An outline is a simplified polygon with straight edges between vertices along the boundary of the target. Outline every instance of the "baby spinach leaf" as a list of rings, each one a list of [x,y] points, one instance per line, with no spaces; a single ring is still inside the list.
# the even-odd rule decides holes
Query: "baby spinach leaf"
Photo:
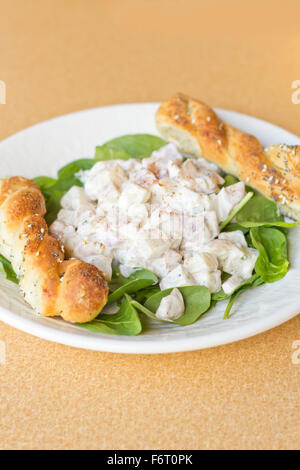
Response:
[[[17,276],[11,265],[10,261],[7,260],[4,256],[0,255],[0,271],[5,278],[10,281],[16,283],[14,284],[18,284],[18,281]]]
[[[154,320],[160,320],[156,317],[155,313],[152,312],[148,309],[142,304],[136,300],[131,300],[131,304],[139,311],[143,313],[150,318]]]
[[[220,231],[224,230],[224,229],[234,217],[236,217],[239,212],[249,201],[253,196],[254,193],[252,192],[248,192],[244,198],[238,203],[225,220],[221,223],[220,227]]]
[[[132,305],[128,296],[125,297],[117,314],[111,315],[100,314],[96,319],[91,322],[83,324],[76,324],[80,327],[96,333],[119,335],[135,336],[141,333],[142,329],[141,323],[137,312],[133,305]]]
[[[260,276],[256,273],[249,278],[244,281],[230,294],[226,294],[222,288],[219,292],[212,294],[212,300],[214,300],[218,301],[223,300],[229,298],[232,294],[241,289],[243,286],[252,287],[254,283]]]
[[[274,282],[284,277],[288,270],[289,264],[287,256],[287,242],[285,234],[281,231],[275,228],[267,227],[255,227],[250,229],[250,234],[253,245],[260,252],[255,265],[255,270],[261,277],[264,282]]]
[[[255,222],[269,222],[282,221],[283,217],[279,213],[279,211],[275,203],[261,195],[257,194],[248,202],[248,204],[241,209],[236,217],[237,223],[241,224],[248,221]]]
[[[65,193],[73,186],[82,186],[81,181],[75,176],[78,171],[90,169],[96,162],[92,159],[81,159],[70,163],[61,168],[58,172],[58,178],[57,180],[43,176],[33,179],[40,188],[45,199],[47,212],[45,217],[48,225],[50,225],[56,218],[61,206],[60,202]]]
[[[127,278],[119,274],[115,276],[114,281],[114,287],[116,287],[118,281],[120,287],[118,287],[109,295],[108,299],[108,303],[113,302],[118,300],[124,296],[124,294],[131,294],[136,292],[147,287],[157,284],[158,278],[150,271],[146,269],[138,269]]]
[[[258,227],[270,227],[287,228],[291,228],[300,225],[300,222],[293,222],[291,223],[282,221],[264,222],[256,222],[246,221],[244,222],[240,222],[241,226],[245,228]]]
[[[48,199],[44,194],[46,205],[46,209],[47,211],[45,217],[46,221],[49,227],[52,223],[57,217],[57,215],[61,208],[61,200],[65,192],[61,190],[55,189],[52,193]]]
[[[152,279],[153,283],[157,283],[158,279],[156,275],[151,271],[147,269],[143,268],[133,268],[133,272],[127,277],[126,277],[120,273],[119,267],[114,267],[113,270],[112,278],[109,286],[111,291],[113,291],[122,286],[134,280],[137,280],[145,278],[148,279]]]
[[[45,176],[41,176],[33,179],[33,180],[40,188],[43,192],[46,192],[50,190],[52,186],[53,186],[56,184],[57,180],[53,178]]]
[[[231,175],[227,174],[226,176],[225,174],[224,181],[225,179],[224,187],[226,187],[230,186],[239,182],[239,179]]]
[[[62,190],[67,191],[74,185],[78,186],[82,186],[81,182],[75,175],[81,170],[88,170],[92,168],[95,163],[96,162],[92,159],[85,158],[87,159],[82,159],[74,161],[68,164],[61,168],[58,172],[58,179],[56,184],[57,188]]]
[[[246,188],[247,192],[253,191],[254,196],[243,205],[236,214],[236,221],[239,226],[237,229],[241,229],[241,227],[248,228],[260,226],[275,226],[288,228],[298,226],[300,222],[291,222],[293,223],[284,222],[283,217],[279,212],[277,205],[272,201],[257,193],[249,188]],[[239,181],[238,179],[231,175],[226,175],[224,187],[232,185]],[[226,231],[231,231],[227,229]]]
[[[249,228],[247,227],[245,227],[237,223],[230,223],[222,230],[225,232],[229,232],[239,230],[243,232],[243,234],[247,234],[249,232]]]
[[[172,323],[175,323],[182,326],[191,324],[198,320],[200,316],[208,310],[210,306],[211,302],[211,295],[209,289],[203,286],[189,286],[185,287],[180,287],[178,288],[182,295],[184,300],[185,306],[185,311],[183,315]],[[173,288],[171,288],[159,292],[149,297],[145,303],[145,308],[149,310],[155,314],[158,308],[163,297],[167,296],[172,292]]]
[[[103,146],[98,146],[96,147],[94,159],[97,161],[116,160],[126,160],[132,158],[131,155],[126,152],[122,150],[111,148],[106,144],[101,145]]]
[[[257,276],[252,282],[246,282],[251,280],[250,279],[252,278],[250,278],[238,287],[235,291],[231,294],[230,299],[225,310],[223,319],[228,319],[230,314],[230,312],[237,297],[244,291],[248,289],[256,287],[265,283],[259,275],[254,275],[251,277],[253,278]]]
[[[127,277],[120,275],[119,274],[119,279],[122,279],[121,283],[126,283],[129,281],[143,279],[152,279],[153,283],[157,283],[158,279],[156,275],[151,271],[147,269],[143,268],[136,268],[134,272],[133,272]]]
[[[227,175],[224,176],[225,183],[224,183],[223,187],[227,187],[237,183],[240,181],[238,178],[232,175],[227,174]],[[246,185],[245,188],[246,192],[254,192],[255,195],[256,193],[256,191],[252,188]]]
[[[264,282],[259,274],[255,273],[249,278],[241,283],[231,294],[225,294],[222,288],[219,292],[212,294],[212,301],[219,301],[224,300],[230,297],[230,299],[227,305],[224,315],[224,319],[229,318],[229,314],[235,300],[239,294],[248,289],[256,287],[264,283]]]
[[[33,179],[33,180],[39,187],[45,199],[46,205],[47,207],[47,202],[50,198],[57,181],[56,179],[45,176],[41,176]]]
[[[134,298],[137,302],[142,303],[143,303],[151,296],[158,292],[160,292],[160,289],[158,285],[154,285],[138,291],[135,295]]]
[[[156,136],[148,134],[129,134],[111,140],[105,143],[104,145],[96,147],[95,160],[102,160],[115,159],[142,158],[149,157],[155,149],[156,150],[167,144],[164,140]]]

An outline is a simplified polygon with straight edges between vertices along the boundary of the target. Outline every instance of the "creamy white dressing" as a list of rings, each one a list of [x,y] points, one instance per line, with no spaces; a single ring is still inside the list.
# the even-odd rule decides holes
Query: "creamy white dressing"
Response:
[[[237,275],[233,275],[225,281],[222,285],[223,291],[224,289],[225,294],[229,295],[243,282],[243,278],[241,276]]]
[[[98,267],[108,280],[112,277],[112,265],[120,265],[121,272],[130,274],[134,268],[140,267],[152,270],[160,279],[161,289],[192,285],[205,285],[212,293],[221,290],[221,275],[222,271],[238,277],[224,284],[226,289],[231,289],[232,284],[251,276],[257,256],[257,251],[248,247],[243,233],[238,231],[219,234],[219,226],[245,195],[245,186],[242,182],[220,189],[224,181],[215,167],[202,159],[184,158],[174,144],[168,144],[152,154],[150,158],[139,159],[101,161],[95,164],[91,170],[80,172],[78,176],[83,184],[83,188],[75,187],[71,188],[61,201],[62,208],[50,229],[52,234],[60,239],[65,246],[68,256],[77,257]]]
[[[164,297],[161,301],[159,306],[156,312],[156,317],[162,320],[174,321],[182,316],[184,312],[185,308],[183,297],[180,291],[176,288],[174,288],[169,295]]]

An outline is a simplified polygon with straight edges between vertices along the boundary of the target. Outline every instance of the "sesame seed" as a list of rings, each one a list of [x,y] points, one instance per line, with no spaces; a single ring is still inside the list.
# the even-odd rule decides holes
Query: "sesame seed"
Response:
[[[211,121],[211,117],[209,116],[208,115],[206,119],[208,122]]]
[[[218,145],[221,145],[222,143],[222,142],[219,138],[217,141]]]

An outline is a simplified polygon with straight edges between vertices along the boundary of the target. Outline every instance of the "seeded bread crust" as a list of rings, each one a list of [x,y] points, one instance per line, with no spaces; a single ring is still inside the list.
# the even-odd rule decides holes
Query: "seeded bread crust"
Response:
[[[20,287],[24,294],[25,299],[36,311],[44,316],[61,316],[65,321],[83,323],[93,320],[101,311],[107,301],[108,295],[108,287],[103,274],[96,267],[77,259],[64,260],[64,253],[60,242],[48,234],[48,228],[44,218],[46,211],[44,198],[38,186],[30,180],[20,177],[14,177],[0,180],[0,253],[11,261],[13,267],[18,276]]]
[[[214,162],[226,172],[235,176],[268,198],[275,201],[283,214],[300,221],[300,146],[274,145],[264,148],[256,137],[239,130],[221,121],[213,110],[206,104],[183,94],[178,93],[162,103],[156,114],[156,121],[157,129],[164,138],[175,143],[181,150],[199,157],[203,157]]]

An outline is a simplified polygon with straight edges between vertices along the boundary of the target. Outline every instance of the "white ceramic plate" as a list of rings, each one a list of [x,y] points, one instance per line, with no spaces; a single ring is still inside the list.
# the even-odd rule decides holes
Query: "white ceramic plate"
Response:
[[[291,269],[281,281],[263,286],[247,291],[240,296],[234,305],[231,319],[226,321],[222,319],[226,301],[220,302],[214,310],[205,314],[198,322],[190,326],[182,327],[153,322],[149,326],[149,330],[137,337],[125,337],[96,334],[66,323],[58,319],[44,318],[37,316],[21,297],[16,286],[4,280],[0,280],[0,320],[17,328],[42,338],[67,345],[94,350],[124,353],[161,353],[192,350],[215,346],[243,339],[274,327],[297,315],[300,310],[300,227],[289,231],[289,242]],[[55,176],[58,168],[75,159],[93,156],[95,146],[119,135],[130,133],[150,133],[157,134],[154,121],[154,113],[159,105],[151,103],[113,106],[93,109],[67,115],[36,125],[17,134],[0,143],[0,177],[19,175],[31,178],[40,175]],[[231,111],[216,110],[220,117],[231,124],[255,135],[266,145],[277,143],[300,144],[300,139],[285,130],[263,121]]]

